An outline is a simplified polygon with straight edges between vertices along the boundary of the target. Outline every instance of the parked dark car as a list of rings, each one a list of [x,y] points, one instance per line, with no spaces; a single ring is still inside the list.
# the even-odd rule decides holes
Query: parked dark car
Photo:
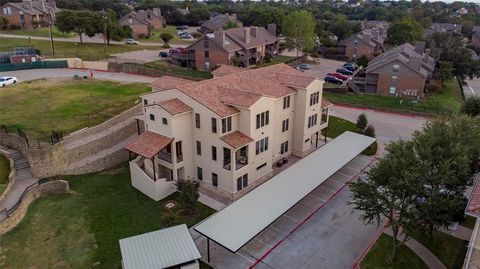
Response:
[[[341,74],[344,75],[353,75],[353,72],[347,69],[343,68],[338,68],[336,71],[336,72]]]
[[[325,82],[335,84],[341,85],[343,82],[343,80],[337,78],[332,76],[328,76],[324,78]]]
[[[160,51],[162,52],[159,52],[159,57],[165,58],[168,57],[169,53],[168,55],[168,52],[164,51]]]
[[[359,68],[355,65],[357,64],[351,63],[347,63],[343,65],[343,68],[347,69],[351,71],[354,71],[358,69]]]
[[[310,70],[311,68],[309,64],[302,63],[302,64],[297,65],[297,69],[302,70]]]
[[[177,25],[176,30],[187,30],[188,28],[188,26],[187,25],[181,25],[183,26],[178,26]]]
[[[335,77],[342,80],[347,80],[348,78],[348,77],[339,73],[335,73],[331,72],[332,73],[327,73],[327,76],[334,77]]]

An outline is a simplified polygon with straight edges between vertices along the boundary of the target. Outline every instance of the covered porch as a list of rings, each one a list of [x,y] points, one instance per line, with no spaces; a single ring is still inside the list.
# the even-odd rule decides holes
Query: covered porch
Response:
[[[129,151],[130,161],[129,163],[131,176],[132,186],[136,188],[151,198],[157,201],[162,199],[176,191],[174,180],[173,166],[167,163],[172,163],[171,150],[171,146],[173,143],[173,138],[168,137],[149,131],[145,131],[132,141],[124,148]]]
[[[248,155],[249,147],[249,143],[253,142],[253,139],[242,133],[238,131],[236,131],[221,137],[222,140],[230,146],[228,147],[223,147],[223,166],[225,170],[232,171],[236,171],[244,167],[248,164],[249,160]]]

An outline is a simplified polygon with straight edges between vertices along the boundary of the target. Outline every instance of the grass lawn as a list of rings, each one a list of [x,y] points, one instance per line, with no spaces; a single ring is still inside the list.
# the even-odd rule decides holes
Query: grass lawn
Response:
[[[144,42],[163,42],[159,35],[165,32],[171,33],[174,37],[170,42],[170,44],[187,44],[185,45],[191,44],[197,40],[187,40],[181,39],[179,35],[177,34],[178,30],[175,29],[175,26],[166,26],[165,28],[153,30],[153,35],[148,38],[142,39],[139,41]]]
[[[413,235],[413,238],[422,244],[431,251],[434,255],[438,257],[445,266],[450,269],[458,269],[462,268],[465,257],[467,250],[468,241],[462,240],[442,232],[438,231],[433,231],[433,237],[429,237],[429,236],[423,233],[418,232]]]
[[[50,195],[40,198],[31,205],[26,217],[19,226],[0,238],[1,253],[0,262],[3,268],[90,268],[93,262],[100,262],[99,268],[120,268],[121,257],[118,240],[127,237],[160,229],[165,227],[161,220],[161,216],[167,209],[162,205],[167,201],[178,199],[176,193],[159,202],[154,201],[131,186],[129,177],[128,166],[124,164],[116,168],[103,172],[85,175],[65,177],[70,182],[71,194]],[[187,217],[180,213],[177,220],[177,224],[186,223],[189,227],[212,214],[214,210],[200,204],[199,213],[195,218]],[[178,207],[171,210],[180,212]]]
[[[345,131],[349,131],[357,133],[361,133],[359,128],[353,123],[347,120],[334,116],[329,116],[329,123],[327,132],[327,136],[331,138],[335,138],[340,135]],[[377,150],[377,143],[374,143],[374,144],[367,148],[363,153],[364,154],[370,156],[376,155],[375,154]]]
[[[257,65],[253,68],[259,68],[272,65],[281,63],[285,63],[291,60],[295,59],[295,57],[291,56],[278,55],[271,59],[272,60],[268,63],[265,63]]]
[[[325,92],[324,95],[327,99],[335,103],[339,103],[364,106],[368,106],[382,108],[387,108],[402,111],[408,111],[432,113],[454,113],[459,112],[463,101],[461,96],[459,87],[456,81],[445,82],[443,90],[433,93],[427,94],[425,99],[418,102],[418,104],[414,104],[407,100],[402,100],[401,98],[368,94],[338,94]]]
[[[0,31],[0,33],[5,34],[19,35],[26,36],[34,36],[49,37],[49,31],[48,27],[44,27],[46,28],[33,29],[29,30],[25,29],[11,30],[4,30]],[[55,26],[53,27],[52,28],[52,36],[57,38],[74,37],[77,35],[74,33],[66,33],[59,31]]]
[[[397,249],[397,257],[395,263],[390,262],[389,259],[391,252],[393,240],[389,235],[382,234],[378,239],[372,248],[367,255],[363,260],[359,266],[363,269],[377,269],[381,268],[396,269],[408,269],[412,268],[419,269],[426,269],[428,268],[424,262],[411,250],[407,246],[403,245]]]
[[[161,73],[175,76],[180,77],[193,79],[198,80],[209,79],[213,77],[213,76],[210,72],[197,70],[188,68],[183,68],[173,64],[168,63],[162,60],[153,62],[147,63],[143,66],[150,68],[156,69]],[[139,65],[127,63],[123,65],[127,65]]]
[[[85,127],[97,125],[135,105],[139,95],[150,91],[149,87],[143,83],[122,84],[115,82],[96,80],[76,80],[68,79],[56,79],[29,81],[17,84],[0,91],[0,123],[12,127],[24,129],[30,138],[44,137],[50,135],[52,129],[67,134]]]
[[[102,44],[83,43],[85,44],[70,42],[55,41],[54,44],[56,53],[53,57],[50,45],[50,41],[46,40],[31,40],[31,46],[28,39],[14,38],[1,38],[0,47],[0,51],[11,51],[16,47],[30,47],[32,46],[40,50],[42,55],[51,58],[77,57],[86,60],[100,60],[108,58],[110,54],[146,49],[154,50],[156,49],[160,49],[160,47],[135,45],[111,45],[106,47]]]
[[[465,227],[473,230],[476,222],[476,218],[475,218],[471,216],[467,215],[467,217],[466,215],[464,221],[459,224],[463,226]]]
[[[8,177],[11,171],[10,166],[10,162],[8,158],[1,154],[0,155],[0,194],[2,194],[6,188],[8,183]]]

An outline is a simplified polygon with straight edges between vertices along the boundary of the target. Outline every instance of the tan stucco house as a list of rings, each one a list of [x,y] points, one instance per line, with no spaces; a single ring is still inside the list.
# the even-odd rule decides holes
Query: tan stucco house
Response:
[[[199,180],[201,191],[214,194],[230,200],[236,199],[272,176],[274,165],[291,155],[303,157],[319,147],[324,139],[321,131],[327,127],[330,103],[322,99],[323,81],[305,74],[284,64],[280,64],[258,69],[245,69],[220,66],[216,71],[217,75],[212,79],[196,82],[168,76],[164,76],[152,83],[153,92],[142,96],[143,114],[138,116],[144,123],[145,131],[127,145],[126,149],[133,153],[130,163],[132,185],[153,199],[160,200],[175,191],[175,181],[179,179]]]

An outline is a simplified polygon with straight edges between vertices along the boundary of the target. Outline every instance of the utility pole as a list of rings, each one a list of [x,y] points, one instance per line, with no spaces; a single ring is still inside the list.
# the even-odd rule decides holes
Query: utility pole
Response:
[[[108,45],[107,44],[107,20],[108,18],[107,13],[104,8],[102,11],[103,25],[103,34],[104,46]]]
[[[51,12],[49,12],[48,15],[49,15],[48,17],[49,31],[50,41],[51,45],[52,55],[55,55],[55,50],[53,40],[52,29],[53,21],[53,17]]]

